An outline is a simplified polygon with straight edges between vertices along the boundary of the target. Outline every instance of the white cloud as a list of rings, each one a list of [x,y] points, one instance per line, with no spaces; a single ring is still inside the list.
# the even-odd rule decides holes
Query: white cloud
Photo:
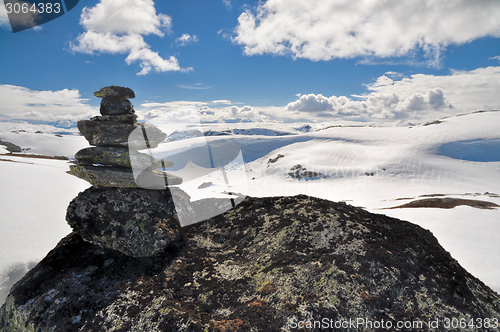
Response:
[[[395,81],[380,78],[374,83],[366,86],[374,93],[384,94],[394,93],[400,96],[410,96],[414,94],[424,94],[431,89],[440,88],[445,96],[454,107],[456,112],[466,112],[481,109],[500,109],[500,102],[497,97],[500,90],[500,67],[488,67],[467,71],[454,71],[449,75],[444,75],[440,76],[419,74],[409,76],[411,77]]]
[[[483,109],[483,110],[500,109],[500,102],[497,97],[500,90],[500,67],[488,67],[467,71],[455,71],[448,75],[437,76],[420,74],[404,77],[400,73],[389,72],[379,77],[372,83],[366,85],[370,92],[363,95],[356,95],[351,97],[341,96],[326,97],[320,94],[313,94],[303,95],[297,100],[288,104],[285,108],[290,117],[304,116],[305,114],[314,119],[325,117],[369,119],[403,119],[407,118],[418,119],[425,119],[438,118]],[[391,79],[387,75],[398,78],[398,80]]]
[[[150,121],[150,120],[159,118],[170,121],[170,114],[179,114],[178,112],[186,109],[190,109],[194,107],[197,111],[200,119],[202,123],[225,122],[240,122],[263,121],[267,119],[267,117],[256,109],[250,106],[245,106],[241,107],[233,106],[220,107],[220,104],[230,104],[230,101],[226,100],[217,100],[210,103],[206,102],[190,101],[176,101],[160,103],[145,103],[141,105],[141,108],[135,110],[142,120],[143,119]],[[215,106],[213,109],[210,105]]]
[[[310,113],[310,116],[317,117],[352,117],[352,116],[365,118],[369,117],[378,118],[394,118],[395,114],[390,110],[394,110],[400,101],[397,95],[388,95],[372,94],[364,100],[356,100],[343,96],[338,97],[336,96],[326,97],[320,94],[308,94],[300,97],[297,101],[289,103],[286,107],[287,111],[298,115],[301,113]]]
[[[146,111],[165,112],[189,106],[196,107],[203,122],[279,121],[288,122],[322,122],[340,119],[347,120],[375,121],[401,119],[414,119],[420,121],[427,121],[478,110],[500,109],[500,101],[497,96],[500,89],[500,66],[474,69],[470,71],[454,71],[447,75],[440,76],[419,74],[406,77],[402,73],[388,72],[367,85],[368,92],[362,95],[342,96],[325,96],[321,94],[298,94],[296,100],[284,106],[278,107],[271,106],[265,107],[244,106],[237,107],[228,100],[215,100],[210,102],[178,101],[163,103],[149,103],[141,105]],[[232,106],[222,106],[226,103]]]
[[[0,105],[0,119],[5,121],[18,120],[41,123],[45,122],[58,123],[67,125],[88,117],[99,114],[98,110],[86,104],[86,100],[81,98],[78,90],[71,90],[65,89],[57,91],[41,91],[31,90],[24,87],[9,85],[0,85],[0,99],[2,102]]]
[[[164,59],[158,53],[151,50],[149,45],[145,42],[143,36],[153,34],[163,38],[165,32],[170,33],[172,24],[170,16],[162,14],[157,14],[152,0],[102,0],[93,7],[85,7],[82,11],[80,23],[87,30],[76,38],[76,44],[71,43],[70,49],[77,52],[92,54],[96,52],[101,53],[116,53],[129,54],[125,61],[129,64],[138,61],[142,69],[137,75],[145,75],[153,69],[157,72],[178,71],[189,71],[193,68],[181,68],[177,60],[174,56]]]
[[[192,36],[188,34],[183,34],[183,35],[175,40],[176,43],[180,46],[184,46],[188,44],[197,42],[198,41],[198,37],[195,35]]]
[[[175,110],[177,109],[184,108],[190,106],[194,106],[199,107],[203,105],[207,105],[209,103],[204,102],[192,101],[171,101],[173,102],[153,103],[152,102],[141,104],[141,106],[145,109],[159,109],[165,111]]]
[[[139,34],[143,35],[154,34],[161,36],[165,35],[163,30],[169,31],[171,28],[171,18],[163,14],[157,14],[152,0],[102,0],[94,7],[85,7],[82,11],[80,23],[88,30],[98,31],[103,33],[124,34]]]
[[[481,37],[490,36],[500,37],[500,2],[496,0],[419,0],[392,0],[382,1],[362,0],[356,1],[322,0],[294,1],[268,0],[260,3],[255,11],[248,10],[239,17],[233,38],[233,42],[244,46],[244,54],[249,55],[276,54],[309,59],[314,61],[361,56],[368,57],[397,57],[411,55],[417,51],[423,51],[431,64],[436,64],[444,47],[453,44],[462,44]]]
[[[500,56],[494,56],[496,57],[491,57],[488,59],[495,60],[496,60],[500,61]]]
[[[232,7],[231,1],[229,0],[223,0],[223,4],[229,9],[233,8]]]

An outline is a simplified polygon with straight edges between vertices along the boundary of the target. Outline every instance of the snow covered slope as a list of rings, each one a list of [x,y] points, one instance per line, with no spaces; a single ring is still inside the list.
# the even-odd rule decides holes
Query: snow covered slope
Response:
[[[71,231],[65,220],[66,209],[70,201],[81,191],[90,186],[85,182],[65,173],[68,169],[68,161],[50,160],[4,156],[0,156],[0,181],[1,185],[0,202],[0,301],[3,301],[13,283],[23,276],[29,269],[41,259],[65,236]]]

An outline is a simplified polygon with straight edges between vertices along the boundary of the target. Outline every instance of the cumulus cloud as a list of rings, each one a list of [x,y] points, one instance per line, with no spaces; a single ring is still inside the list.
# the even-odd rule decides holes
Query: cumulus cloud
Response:
[[[197,42],[198,41],[198,37],[195,35],[192,36],[188,34],[183,34],[183,35],[175,40],[176,43],[180,46],[184,46],[188,44]]]
[[[0,107],[0,119],[5,121],[20,120],[39,123],[55,123],[62,126],[69,126],[82,119],[98,114],[98,110],[86,104],[86,100],[81,98],[78,90],[71,90],[65,89],[57,91],[41,91],[31,90],[24,87],[9,85],[0,85],[0,100],[2,100]]]
[[[245,106],[241,107],[235,106],[225,106],[221,107],[220,105],[232,103],[228,100],[216,100],[211,102],[183,101],[176,101],[160,103],[144,103],[136,112],[142,119],[150,121],[154,119],[171,119],[171,114],[182,114],[182,110],[189,110],[196,109],[200,121],[203,123],[232,122],[240,122],[263,121],[269,118],[251,106]],[[180,115],[174,115],[177,117]]]
[[[300,97],[297,101],[289,103],[286,107],[286,110],[297,114],[301,112],[313,113],[312,116],[317,117],[353,117],[395,118],[394,110],[400,102],[398,95],[387,95],[373,94],[362,100],[354,100],[345,96],[336,96],[326,97],[320,94],[308,94]]]
[[[364,0],[356,1],[322,0],[294,1],[268,0],[260,3],[254,11],[248,10],[240,15],[232,38],[233,42],[243,46],[245,55],[259,55],[266,54],[285,55],[317,61],[335,58],[370,57],[397,57],[410,55],[416,51],[423,51],[431,64],[436,64],[443,49],[450,44],[462,44],[481,37],[488,36],[500,37],[500,2],[496,0],[423,0],[419,1],[407,0],[394,0],[380,1]]]
[[[286,107],[287,111],[296,113],[301,112],[314,113],[314,116],[325,117],[356,117],[364,119],[384,119],[405,118],[413,112],[420,112],[419,116],[432,112],[440,114],[449,112],[453,107],[444,95],[443,91],[439,88],[428,89],[424,94],[418,93],[414,93],[410,95],[399,95],[395,93],[382,94],[378,93],[371,93],[354,99],[343,96],[338,97],[336,96],[326,97],[320,94],[310,94],[301,96],[297,101],[289,103]]]
[[[158,53],[151,50],[149,45],[144,41],[144,36],[152,34],[162,37],[171,31],[172,22],[170,17],[164,14],[157,14],[152,0],[102,0],[93,7],[86,7],[81,11],[80,24],[87,30],[76,38],[76,44],[70,43],[70,49],[76,52],[91,54],[96,53],[116,53],[129,54],[126,60],[127,65],[138,61],[142,69],[137,75],[144,75],[150,73],[152,69],[157,72],[178,71],[188,71],[192,68],[181,68],[177,59],[173,56],[162,58]]]
[[[303,95],[297,100],[288,104],[285,109],[291,117],[303,116],[307,114],[312,118],[323,118],[327,117],[369,119],[422,119],[448,116],[483,109],[483,110],[500,109],[500,102],[496,96],[500,90],[500,67],[489,67],[466,71],[454,71],[449,75],[440,76],[419,74],[404,78],[400,73],[389,72],[379,77],[372,83],[366,85],[369,92],[363,95],[345,96],[333,96],[327,97],[320,94],[311,94]]]
[[[178,101],[163,103],[148,103],[141,106],[149,112],[166,112],[189,106],[197,108],[202,122],[240,122],[263,121],[302,122],[322,122],[336,119],[370,121],[413,119],[427,121],[478,110],[500,109],[500,101],[497,97],[500,90],[500,66],[474,69],[470,71],[453,71],[448,75],[433,75],[417,74],[406,77],[400,73],[390,71],[379,77],[371,83],[365,85],[368,90],[366,94],[347,96],[325,96],[321,94],[297,94],[297,99],[284,106],[273,107],[236,106],[228,100],[215,100],[210,102]]]
[[[429,90],[439,88],[444,96],[445,100],[454,107],[454,112],[466,112],[481,109],[487,110],[494,109],[500,109],[500,102],[497,97],[500,86],[500,66],[493,67],[479,68],[469,71],[454,71],[449,75],[432,75],[418,74],[397,80],[393,80],[383,76],[378,78],[374,83],[366,85],[372,93],[385,95],[391,93],[401,96],[423,95],[427,94],[427,99],[431,108],[438,109],[442,106],[441,102],[442,98],[441,94],[428,93]],[[413,105],[418,105],[416,99]]]

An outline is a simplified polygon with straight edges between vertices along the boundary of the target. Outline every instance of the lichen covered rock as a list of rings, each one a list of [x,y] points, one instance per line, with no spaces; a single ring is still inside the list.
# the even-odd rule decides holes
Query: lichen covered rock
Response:
[[[98,91],[94,92],[94,96],[101,98],[109,97],[110,96],[123,98],[127,99],[131,99],[135,98],[135,94],[133,90],[127,87],[122,87],[113,85],[111,86],[103,87]]]
[[[343,322],[353,319],[393,322],[392,331],[458,331],[444,328],[445,319],[466,320],[500,319],[500,296],[466,271],[440,245],[430,232],[410,223],[382,215],[373,214],[352,206],[304,196],[289,197],[247,198],[234,209],[224,214],[185,228],[185,245],[177,251],[168,250],[146,259],[135,259],[85,242],[76,234],[69,235],[14,287],[0,313],[0,330],[7,332],[25,328],[40,331],[296,331],[294,322],[326,319]],[[425,325],[420,329],[396,328],[396,321],[426,323],[432,320],[441,322],[437,330]],[[355,328],[302,329],[308,331],[373,331],[377,329],[362,325]],[[460,331],[486,331],[468,325]]]
[[[177,202],[184,200],[185,206],[189,205],[189,196],[182,191],[175,188],[164,190],[130,189],[121,188],[105,189],[98,189],[92,187],[81,193],[68,205],[66,220],[75,232],[79,234],[87,241],[102,247],[116,250],[133,257],[145,257],[154,255],[162,251],[169,246],[178,247],[182,245],[182,233],[172,195],[176,195]]]
[[[132,104],[129,100],[119,97],[111,96],[107,96],[102,99],[100,106],[100,113],[104,116],[117,115],[130,114],[134,114],[134,109]]]
[[[90,118],[91,121],[110,122],[108,121],[115,122],[137,123],[137,120],[138,116],[135,114],[118,114],[120,115],[115,115],[95,116]]]

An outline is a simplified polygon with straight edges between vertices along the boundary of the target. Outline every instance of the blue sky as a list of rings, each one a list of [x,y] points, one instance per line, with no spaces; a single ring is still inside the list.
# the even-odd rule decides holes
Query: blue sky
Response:
[[[227,120],[256,121],[267,120],[293,122],[348,120],[381,120],[434,118],[476,110],[500,108],[497,96],[500,92],[500,4],[497,0],[379,1],[306,0],[302,1],[186,0],[157,1],[145,0],[82,0],[72,11],[37,28],[12,33],[3,6],[0,12],[0,96],[5,102],[0,107],[0,121],[10,121],[16,119],[69,124],[96,111],[99,101],[92,93],[101,87],[114,84],[131,87],[136,93],[135,109],[145,111],[166,111],[190,105],[200,108],[203,121],[223,121]]]

